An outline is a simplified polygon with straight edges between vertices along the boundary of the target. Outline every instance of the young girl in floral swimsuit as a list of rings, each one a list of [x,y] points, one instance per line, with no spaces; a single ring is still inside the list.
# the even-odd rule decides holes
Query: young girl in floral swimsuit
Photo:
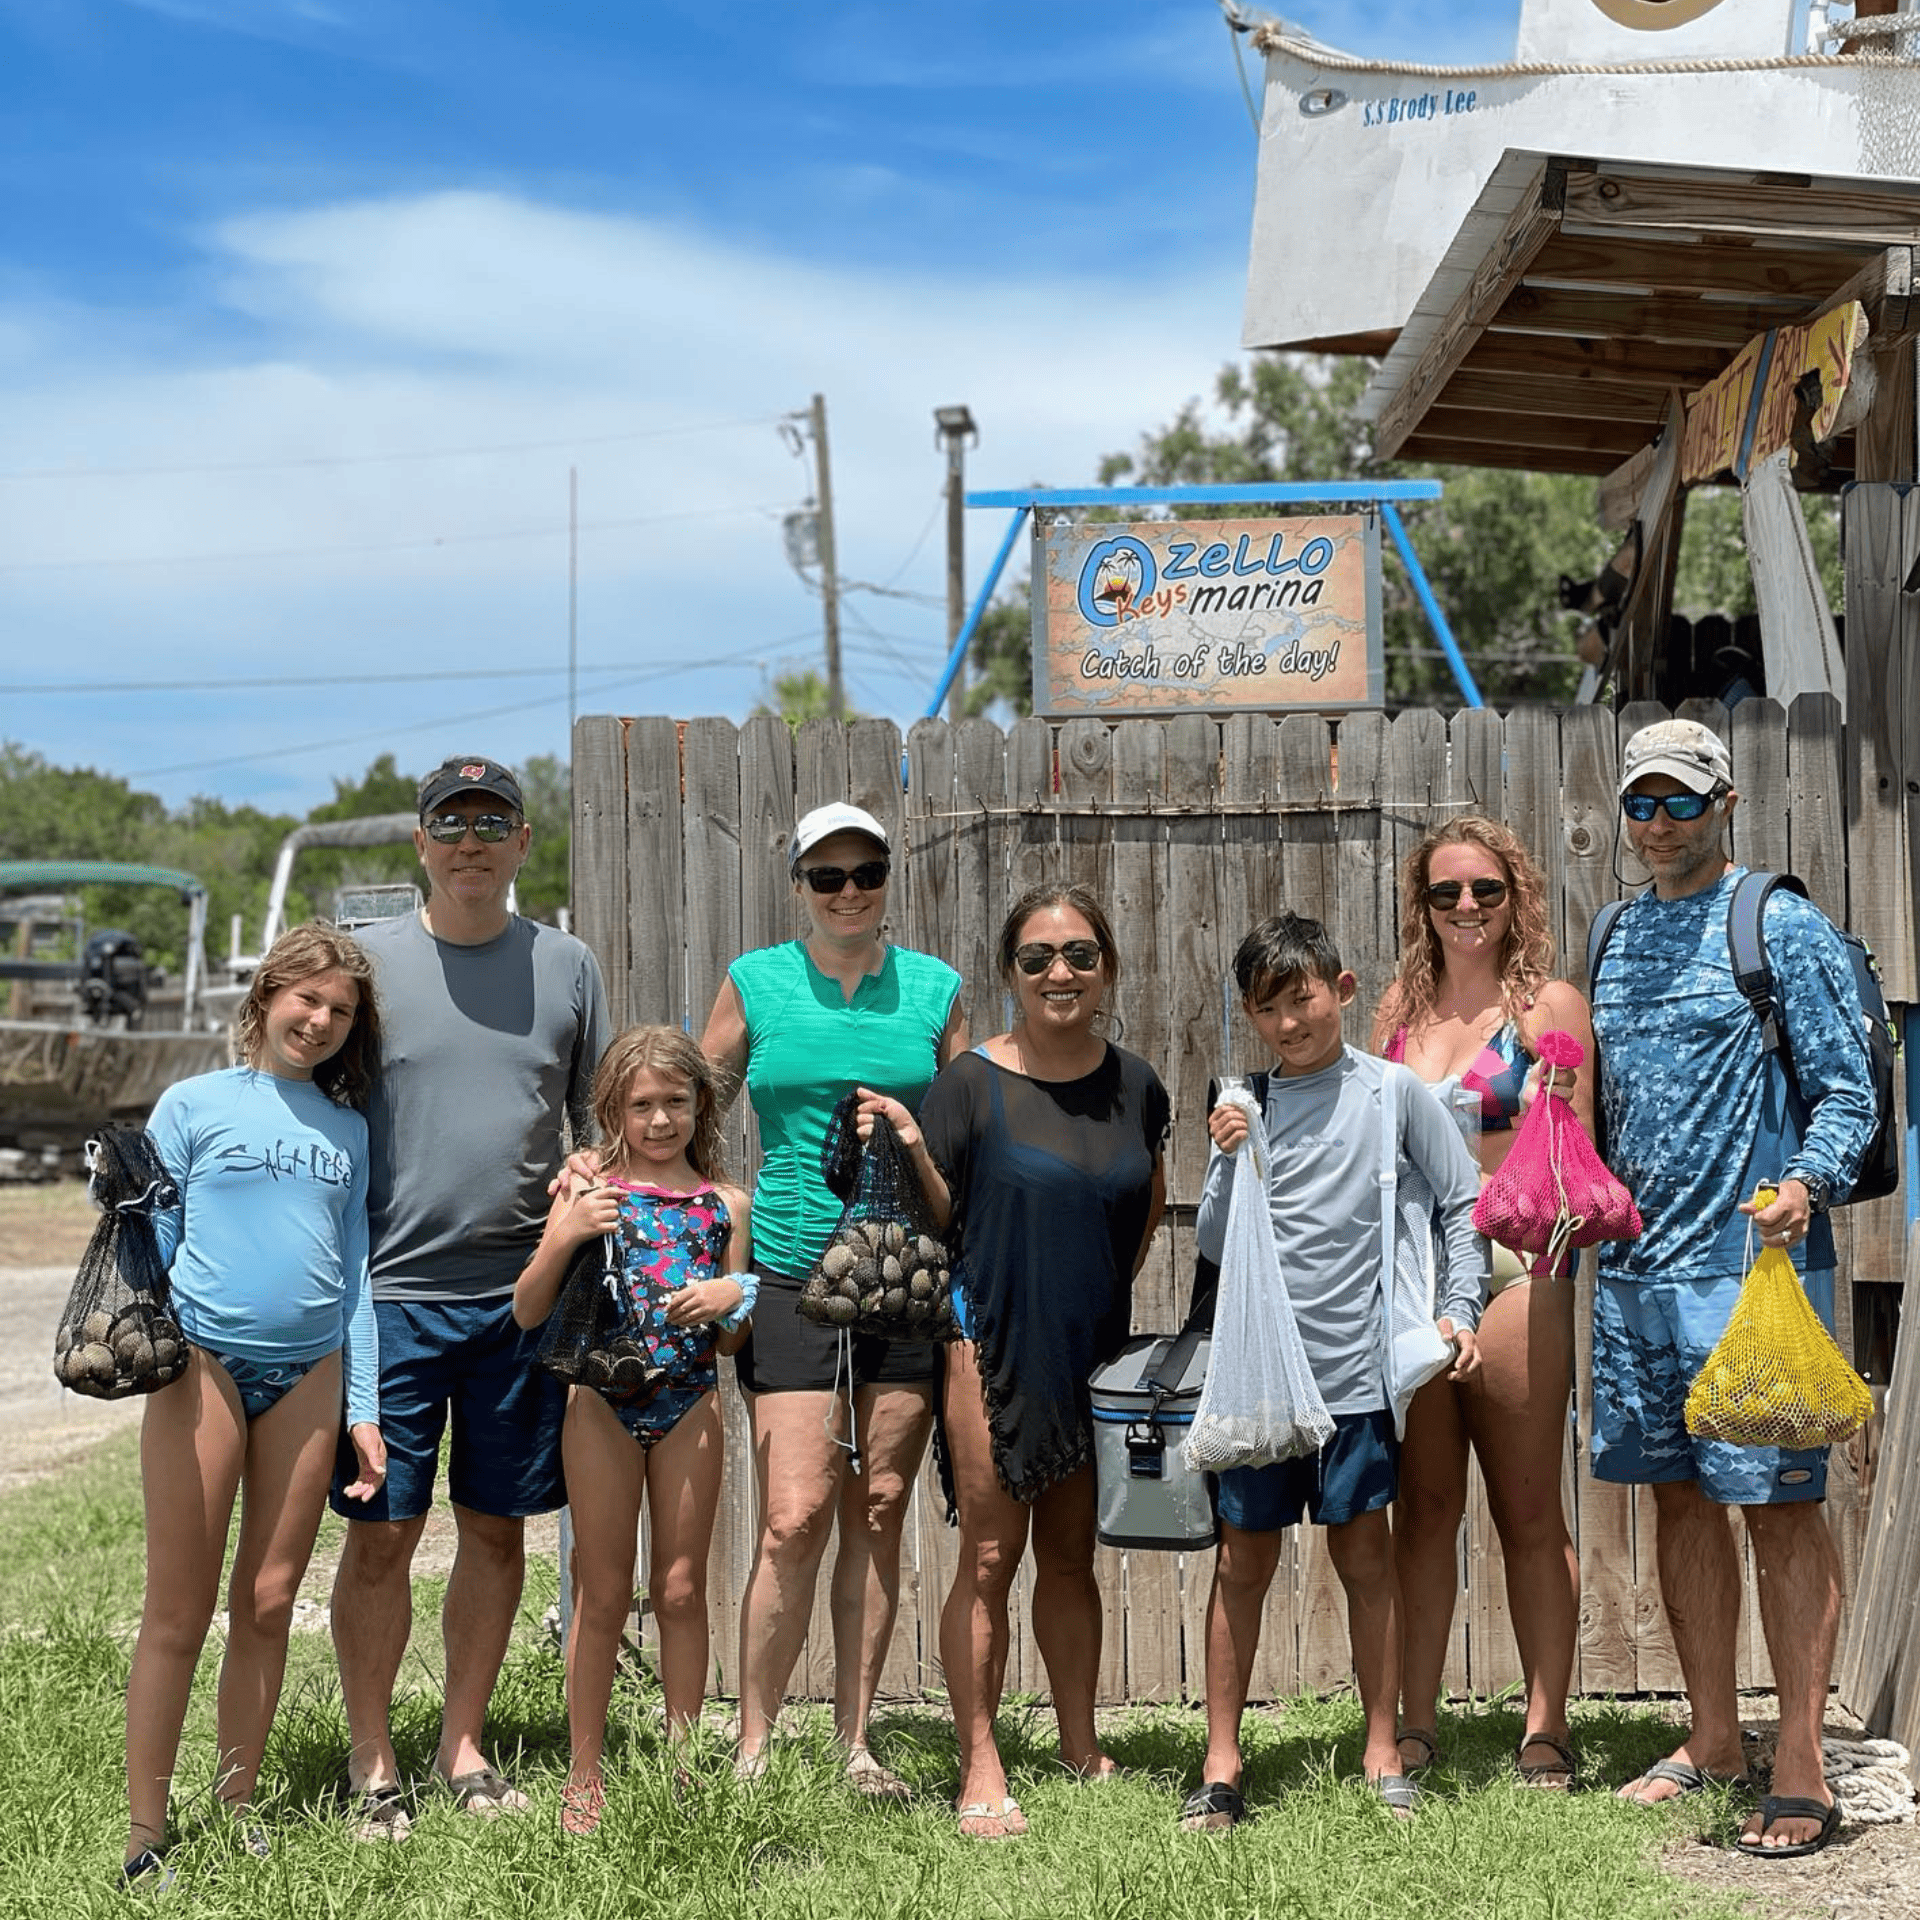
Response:
[[[740,1190],[721,1184],[720,1125],[714,1071],[693,1041],[675,1027],[645,1026],[628,1029],[610,1046],[595,1075],[594,1104],[605,1155],[601,1182],[556,1196],[539,1248],[517,1283],[513,1311],[521,1326],[537,1326],[551,1313],[576,1249],[601,1234],[617,1234],[618,1262],[652,1361],[665,1377],[645,1398],[572,1388],[563,1433],[563,1455],[574,1534],[577,1590],[566,1660],[571,1766],[560,1815],[564,1832],[583,1837],[599,1827],[605,1801],[602,1756],[617,1650],[632,1604],[638,1516],[643,1492],[650,1506],[652,1547],[648,1591],[659,1630],[661,1678],[670,1730],[676,1737],[697,1718],[703,1700],[709,1641],[705,1577],[724,1454],[715,1357],[743,1343],[756,1292],[749,1266],[749,1202]]]

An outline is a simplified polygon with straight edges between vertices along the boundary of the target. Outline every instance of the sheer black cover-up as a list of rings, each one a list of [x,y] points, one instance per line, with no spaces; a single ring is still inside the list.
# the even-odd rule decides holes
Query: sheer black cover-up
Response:
[[[992,1454],[1000,1483],[1013,1498],[1029,1503],[1093,1458],[1089,1374],[1123,1345],[1130,1332],[1133,1269],[1152,1204],[1153,1175],[1171,1117],[1168,1095],[1150,1065],[1137,1056],[1110,1044],[1099,1067],[1079,1080],[1042,1082],[997,1065],[977,1049],[951,1062],[930,1088],[919,1118],[930,1152],[951,1186],[954,1212],[949,1235],[982,1381]]]

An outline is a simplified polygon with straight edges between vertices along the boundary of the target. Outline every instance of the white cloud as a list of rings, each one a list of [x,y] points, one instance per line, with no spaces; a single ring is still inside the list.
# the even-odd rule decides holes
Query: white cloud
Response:
[[[153,316],[154,358],[130,350],[128,317],[64,312],[56,329],[25,299],[0,300],[0,476],[82,468],[102,477],[0,481],[0,617],[47,679],[70,657],[105,679],[306,669],[338,672],[340,687],[247,702],[244,728],[212,702],[153,696],[121,707],[9,697],[3,731],[53,756],[146,769],[352,736],[364,742],[278,765],[293,794],[392,748],[405,766],[430,759],[440,738],[400,727],[515,700],[514,682],[462,680],[461,669],[564,657],[566,474],[579,469],[582,517],[580,658],[687,669],[627,694],[625,710],[743,713],[759,689],[753,669],[699,664],[757,648],[779,659],[819,616],[782,557],[775,512],[811,489],[771,422],[827,395],[842,573],[886,582],[922,535],[944,477],[930,410],[965,399],[982,426],[968,475],[975,487],[1090,481],[1097,459],[1171,417],[1236,351],[1242,263],[1170,281],[1149,269],[1101,281],[838,270],[797,256],[751,251],[661,223],[580,212],[524,198],[467,191],[234,218],[206,237],[220,309],[201,321],[208,340],[244,339],[247,351],[200,344],[187,370],[174,350],[181,316]],[[906,640],[918,675],[903,673],[851,625],[853,683],[869,707],[910,719],[928,695],[945,628],[938,608],[862,598],[859,617]],[[565,719],[527,694],[524,717],[489,735],[503,752],[561,751]],[[262,791],[267,773],[210,771],[154,781],[162,793]],[[447,686],[360,692],[356,675],[453,662]],[[897,584],[939,597],[945,569],[937,528]],[[1000,537],[1000,515],[971,516],[973,574]],[[527,450],[373,462],[343,456],[504,447]],[[198,469],[113,476],[121,468]]]

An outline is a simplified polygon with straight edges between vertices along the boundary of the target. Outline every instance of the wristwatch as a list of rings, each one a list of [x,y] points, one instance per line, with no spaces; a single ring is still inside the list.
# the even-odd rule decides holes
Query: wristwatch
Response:
[[[1832,1182],[1823,1176],[1809,1172],[1788,1176],[1799,1180],[1807,1192],[1809,1211],[1812,1215],[1824,1214],[1829,1210],[1832,1199]]]

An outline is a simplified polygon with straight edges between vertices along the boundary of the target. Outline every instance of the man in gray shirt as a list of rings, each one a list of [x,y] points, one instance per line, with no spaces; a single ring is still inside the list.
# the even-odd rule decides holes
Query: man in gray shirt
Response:
[[[514,1282],[540,1237],[550,1179],[561,1163],[563,1120],[588,1131],[593,1070],[610,1036],[605,990],[594,955],[578,939],[510,912],[508,899],[532,837],[513,772],[483,756],[454,756],[422,781],[415,844],[431,890],[422,912],[364,928],[359,937],[374,961],[384,1034],[383,1072],[370,1107],[372,1275],[381,1352],[380,1405],[390,1476],[372,1503],[344,1503],[338,1477],[332,1503],[350,1522],[332,1598],[332,1626],[350,1731],[349,1775],[360,1837],[403,1839],[408,1828],[390,1725],[392,1692],[412,1625],[410,1566],[432,1504],[440,1443],[451,1422],[449,1489],[458,1542],[443,1609],[447,1691],[433,1773],[468,1811],[489,1815],[524,1808],[527,1800],[486,1761],[481,1730],[522,1592],[524,1517],[563,1505],[559,1445],[565,1390],[531,1360],[535,1337],[516,1328],[510,1311]]]

